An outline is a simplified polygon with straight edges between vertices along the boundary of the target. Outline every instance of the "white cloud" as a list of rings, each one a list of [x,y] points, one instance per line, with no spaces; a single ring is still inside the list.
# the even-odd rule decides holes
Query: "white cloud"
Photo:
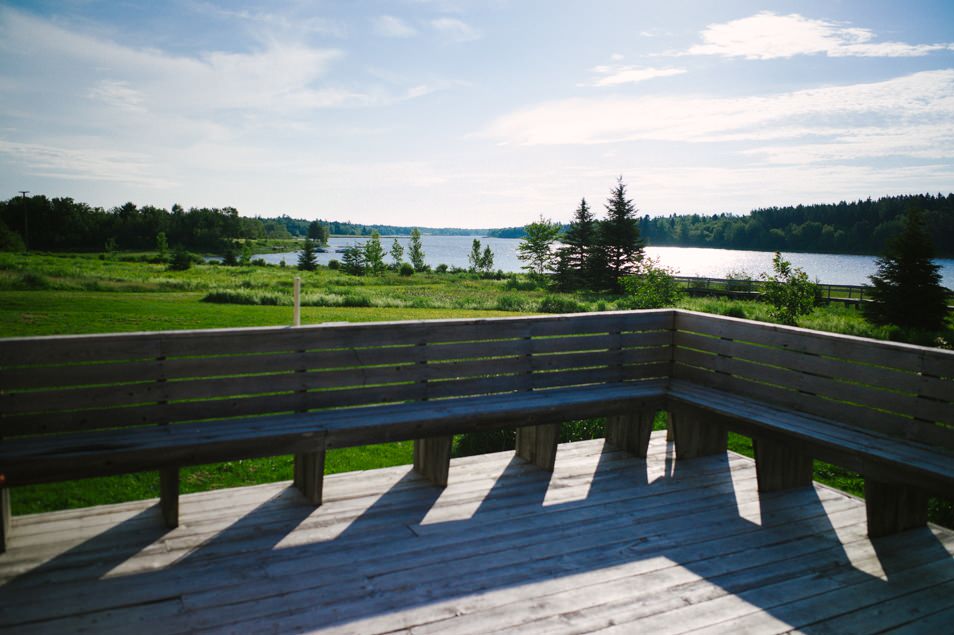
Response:
[[[876,35],[870,29],[847,27],[831,21],[809,19],[798,14],[780,15],[770,12],[762,12],[752,16],[723,23],[709,25],[701,33],[703,43],[692,46],[686,53],[692,55],[715,55],[763,60],[789,57],[807,54],[822,54],[832,57],[857,56],[890,57],[904,57],[921,56],[938,50],[954,50],[954,43],[930,44],[910,44],[899,42],[872,42]]]
[[[572,99],[548,102],[498,118],[482,134],[503,143],[522,145],[591,144],[641,140],[692,142],[795,140],[811,136],[826,137],[825,143],[845,146],[847,138],[859,146],[874,147],[876,138],[859,136],[853,131],[873,128],[881,131],[878,144],[889,138],[906,138],[906,144],[892,143],[892,153],[915,157],[937,145],[930,136],[940,130],[947,130],[954,119],[954,69],[917,73],[881,82],[810,89],[772,95],[734,98],[653,96],[649,97],[590,99]],[[943,152],[954,158],[954,146],[947,144]]]
[[[0,139],[0,155],[25,166],[35,175],[74,180],[91,180],[128,183],[153,188],[165,188],[174,185],[170,180],[156,175],[156,162],[147,155],[139,153],[116,151],[93,148],[65,148],[41,144],[12,142]]]
[[[454,18],[443,17],[431,20],[430,25],[436,30],[449,40],[457,42],[466,42],[480,39],[482,35],[479,30],[458,19]]]
[[[381,15],[373,19],[373,27],[376,33],[385,37],[400,38],[409,38],[417,35],[417,31],[401,19],[390,15]]]
[[[616,65],[601,65],[591,69],[598,77],[592,82],[593,86],[601,87],[614,86],[631,83],[636,83],[655,78],[684,74],[687,70],[680,68],[659,68]]]

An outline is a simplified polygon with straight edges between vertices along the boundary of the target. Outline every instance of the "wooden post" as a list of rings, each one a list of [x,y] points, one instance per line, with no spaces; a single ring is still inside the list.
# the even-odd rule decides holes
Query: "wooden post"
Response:
[[[179,468],[166,468],[159,471],[160,481],[160,506],[166,527],[171,529],[177,527],[179,523]]]
[[[301,324],[301,278],[297,275],[294,279],[293,290],[293,303],[294,307],[293,316],[293,325],[298,328]]]
[[[322,442],[322,447],[317,451],[298,454],[295,455],[296,463],[296,480],[295,485],[301,492],[308,502],[317,507],[322,504],[324,466],[325,462],[325,448]]]
[[[681,411],[671,413],[671,424],[677,459],[690,459],[709,455],[725,453],[727,449],[727,429],[719,423],[717,415],[700,415],[700,413]]]
[[[538,466],[548,471],[553,471],[559,438],[560,430],[560,423],[534,426],[526,426],[517,429],[516,442],[516,455],[521,458]]]
[[[11,515],[11,505],[9,488],[4,487],[0,487],[0,553],[5,552],[8,538],[10,534],[12,518]]]
[[[438,486],[445,487],[448,482],[449,467],[453,436],[439,436],[419,439],[414,440],[413,464],[414,470]]]
[[[647,458],[648,446],[653,426],[654,412],[640,411],[632,414],[609,417],[606,423],[606,441],[616,447],[641,458]]]
[[[928,512],[928,497],[924,491],[905,485],[881,482],[865,477],[865,498],[867,517],[868,536],[873,538],[890,535],[926,525]]]
[[[813,475],[813,462],[811,457],[793,450],[782,442],[755,438],[753,442],[757,472],[758,492],[768,492],[808,486],[812,485]]]

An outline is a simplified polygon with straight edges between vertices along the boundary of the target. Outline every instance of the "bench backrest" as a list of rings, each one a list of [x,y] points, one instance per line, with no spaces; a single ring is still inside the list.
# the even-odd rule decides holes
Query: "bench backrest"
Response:
[[[0,340],[0,437],[32,435],[394,403],[669,377],[671,367],[673,311],[663,310],[535,317],[306,326],[297,328],[260,328],[105,335],[14,338]]]
[[[886,342],[676,310],[675,317],[673,377],[747,396],[781,407],[832,419],[847,424],[947,448],[954,449],[954,351]]]

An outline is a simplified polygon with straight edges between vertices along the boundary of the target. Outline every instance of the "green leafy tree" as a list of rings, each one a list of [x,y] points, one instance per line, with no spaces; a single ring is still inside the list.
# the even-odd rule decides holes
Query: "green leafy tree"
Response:
[[[341,269],[349,274],[358,276],[363,275],[366,271],[366,266],[364,250],[361,246],[352,245],[344,249],[341,262]]]
[[[877,261],[877,273],[869,277],[872,283],[871,302],[864,305],[864,312],[869,319],[876,323],[935,330],[942,328],[948,313],[947,304],[947,291],[941,284],[940,267],[932,261],[934,250],[932,241],[925,229],[922,214],[915,206],[908,209],[903,230],[889,242],[884,253]]]
[[[775,252],[773,259],[773,269],[774,275],[770,276],[766,273],[760,274],[763,281],[762,293],[764,298],[774,306],[771,312],[772,317],[784,324],[795,325],[798,317],[812,312],[818,292],[817,285],[811,281],[803,270],[796,267],[792,267],[791,263],[783,259],[780,252]]]
[[[368,271],[373,274],[377,274],[385,270],[384,258],[384,250],[381,244],[379,232],[375,230],[371,234],[370,238],[364,245],[364,256],[365,266]]]
[[[425,258],[425,254],[423,250],[421,234],[418,228],[413,228],[410,235],[409,260],[415,271],[421,272],[426,270]]]
[[[518,258],[527,264],[522,266],[533,275],[541,277],[546,273],[553,271],[556,265],[556,253],[553,246],[560,236],[561,230],[561,225],[541,217],[538,221],[525,226],[526,237],[517,246]]]
[[[400,267],[403,261],[404,249],[397,238],[394,238],[391,248],[389,253],[394,263],[395,267]]]
[[[606,204],[607,218],[600,223],[598,248],[600,252],[598,260],[593,263],[598,264],[597,277],[602,279],[603,285],[616,289],[620,289],[620,281],[623,277],[637,272],[639,263],[644,255],[643,246],[636,217],[636,210],[631,200],[627,198],[625,185],[620,176],[615,187],[611,190],[611,194]]]
[[[306,238],[303,244],[302,250],[299,253],[298,258],[297,269],[304,271],[313,271],[317,269],[317,257],[315,245],[311,238]]]
[[[559,249],[556,270],[557,281],[560,287],[569,290],[575,289],[587,286],[591,272],[593,252],[597,242],[597,223],[584,198],[575,212],[573,220],[561,240],[564,246]]]
[[[660,266],[657,260],[646,258],[639,264],[639,272],[635,275],[621,278],[621,286],[626,296],[617,303],[621,308],[636,309],[647,309],[674,306],[684,293],[670,268]]]
[[[327,225],[316,220],[309,222],[307,233],[307,237],[315,241],[319,245],[327,245],[329,237],[329,230]]]
[[[472,247],[468,259],[470,272],[478,272],[482,267],[482,263],[481,244],[480,240],[475,238],[472,243]]]
[[[488,244],[484,249],[480,257],[479,264],[479,270],[487,275],[493,271],[494,263],[494,254]]]

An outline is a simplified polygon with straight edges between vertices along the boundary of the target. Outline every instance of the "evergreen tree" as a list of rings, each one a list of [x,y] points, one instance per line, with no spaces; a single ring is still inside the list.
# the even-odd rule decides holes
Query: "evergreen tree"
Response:
[[[317,267],[317,259],[314,242],[310,238],[306,238],[304,242],[302,250],[299,254],[297,266],[299,270],[306,271],[314,271]]]
[[[556,255],[553,249],[553,245],[557,240],[561,232],[561,224],[544,219],[541,215],[539,221],[525,225],[526,236],[517,247],[518,258],[526,263],[523,268],[529,271],[532,275],[541,276],[545,273],[550,272],[555,268],[556,260]]]
[[[156,238],[157,259],[164,262],[168,259],[168,253],[169,247],[167,238],[165,232],[159,231]]]
[[[345,249],[343,255],[341,263],[341,269],[352,275],[364,275],[366,266],[363,248],[356,245],[351,245]]]
[[[872,302],[864,305],[865,314],[876,323],[935,330],[943,327],[947,314],[947,293],[940,283],[939,266],[932,261],[934,250],[932,242],[924,227],[922,214],[918,208],[911,206],[908,210],[903,231],[889,242],[884,253],[877,261],[877,274],[870,276],[873,287],[871,292]]]
[[[597,240],[597,224],[584,198],[575,212],[574,217],[562,239],[563,246],[558,250],[557,273],[557,282],[563,288],[569,290],[586,286],[592,265],[592,256]]]
[[[403,261],[404,249],[397,238],[394,238],[389,254],[394,262],[395,267],[400,267]]]
[[[599,260],[594,262],[599,266],[597,277],[603,285],[616,289],[620,289],[620,279],[625,276],[635,274],[644,254],[636,216],[636,210],[631,200],[626,198],[626,187],[620,176],[616,186],[611,190],[611,194],[606,204],[607,218],[599,224]]]
[[[413,228],[410,235],[409,259],[416,272],[420,272],[426,270],[425,255],[422,246],[421,233],[417,228]]]
[[[380,241],[380,233],[376,230],[371,233],[370,239],[364,245],[364,263],[366,268],[370,273],[375,274],[382,272],[385,269],[384,258],[385,253]]]

